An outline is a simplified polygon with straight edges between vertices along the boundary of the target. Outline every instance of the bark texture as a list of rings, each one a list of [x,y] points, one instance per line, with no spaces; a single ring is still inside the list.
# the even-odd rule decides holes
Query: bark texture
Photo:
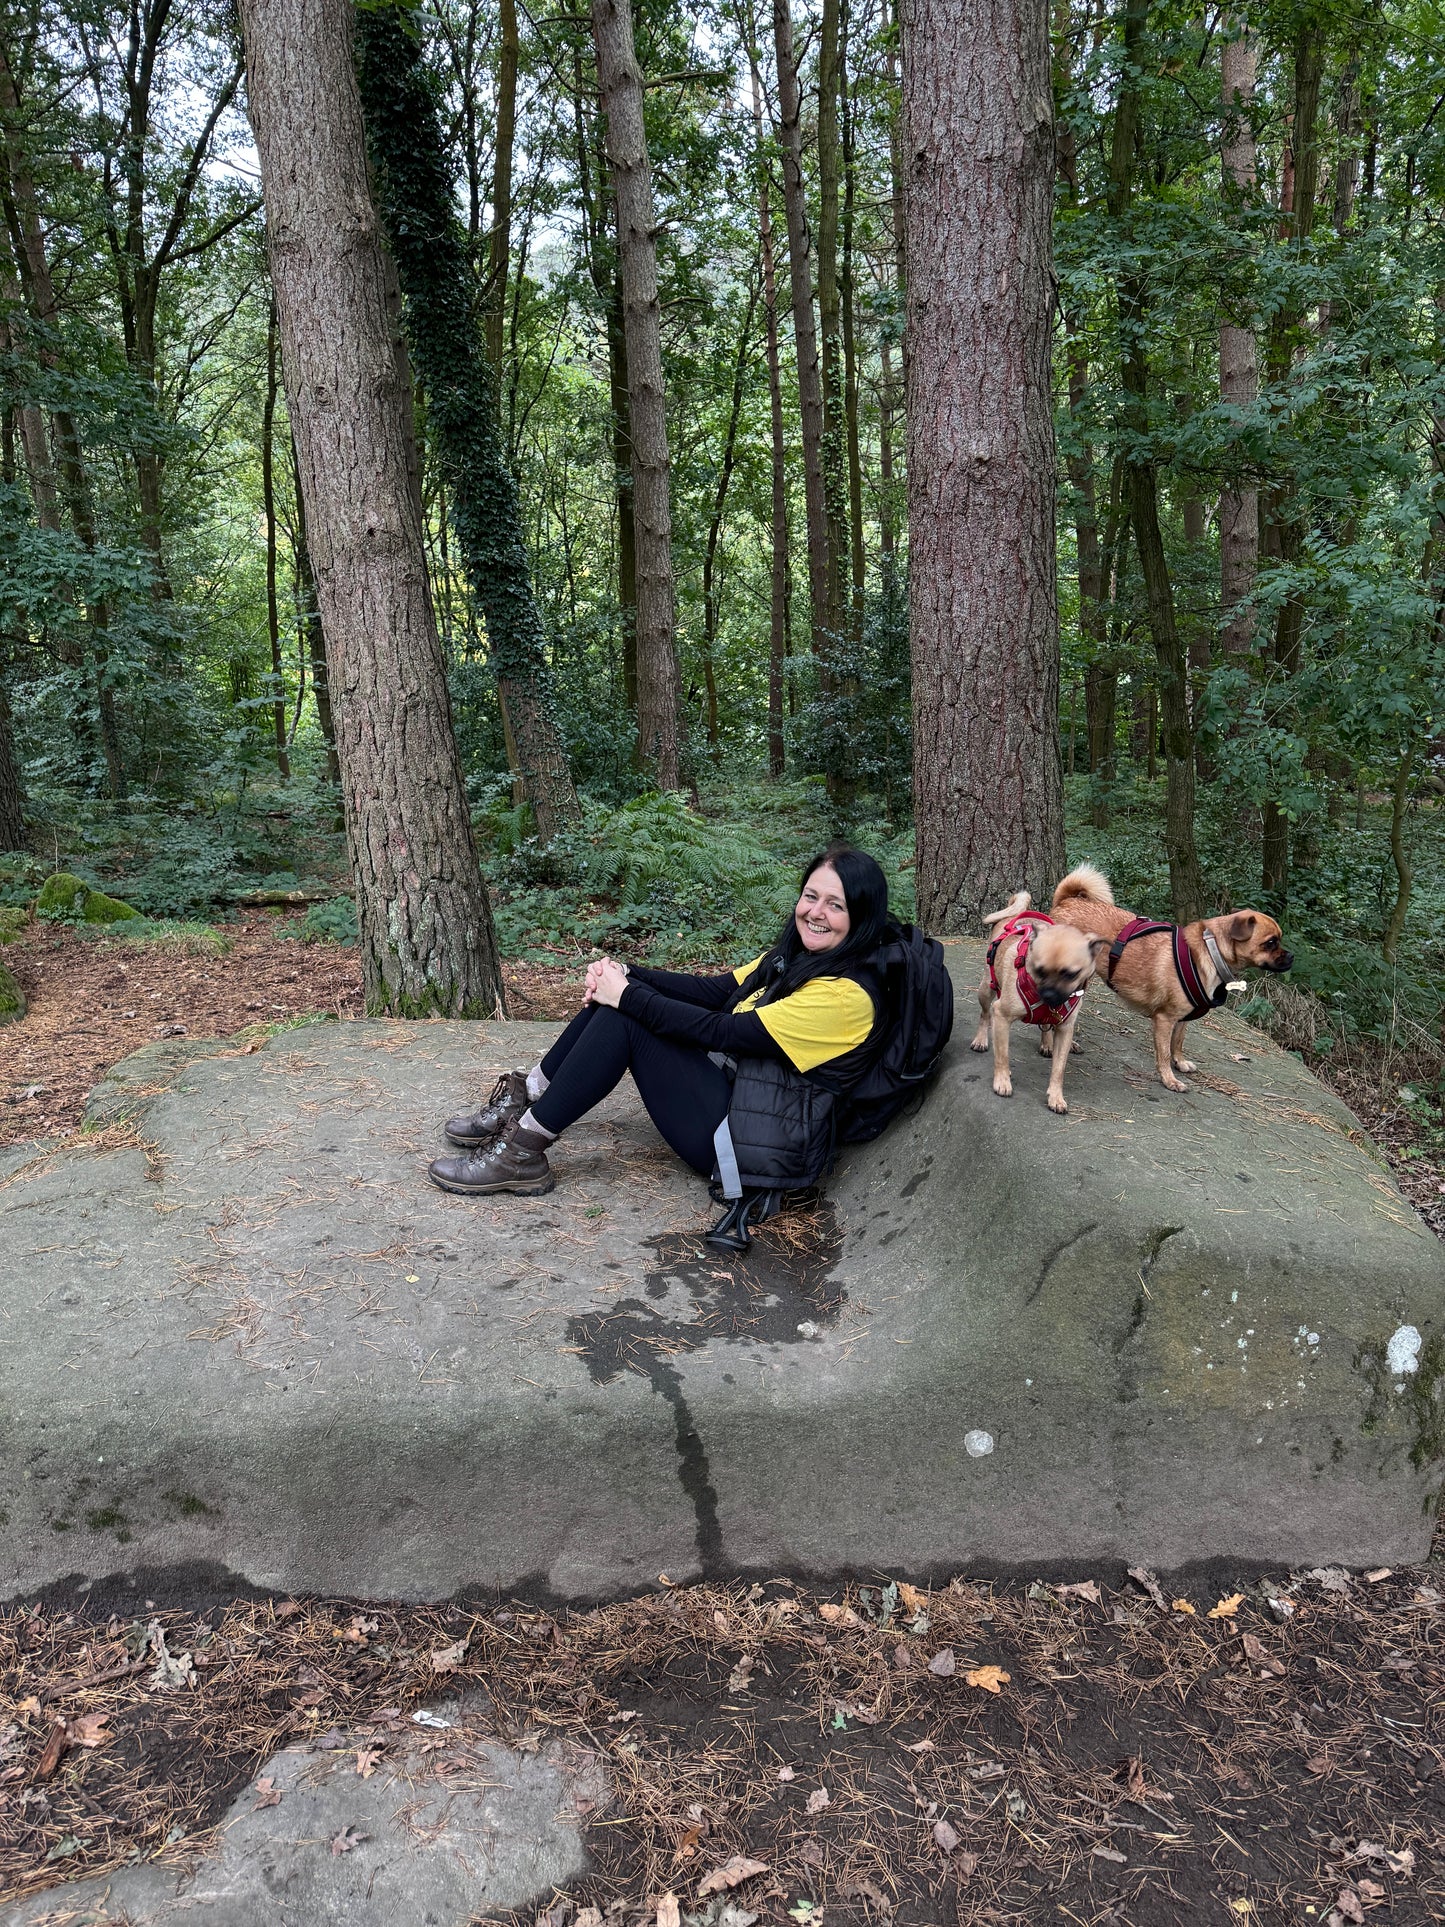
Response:
[[[1250,649],[1254,631],[1253,591],[1259,550],[1258,490],[1227,485],[1221,492],[1219,504],[1222,647],[1227,655],[1241,655]],[[1225,118],[1221,156],[1225,206],[1248,206],[1256,196],[1256,146],[1250,117],[1256,74],[1256,45],[1246,31],[1239,31],[1222,48],[1222,96]],[[1255,404],[1258,385],[1257,345],[1254,331],[1247,315],[1221,323],[1219,350],[1219,392],[1223,404],[1243,410]]]
[[[397,346],[389,321],[384,249],[367,179],[362,118],[353,64],[353,10],[348,0],[242,0],[250,105],[267,204],[271,266],[311,557],[327,643],[345,819],[358,905],[367,1008],[399,1015],[491,1016],[501,1005],[501,979],[488,899],[479,872],[452,725],[442,654],[428,593],[420,518],[411,480],[412,399],[399,380]]]
[[[644,129],[642,77],[635,54],[630,0],[593,0],[592,18],[601,105],[606,119],[606,148],[615,199],[629,397],[635,551],[638,732],[640,757],[663,791],[679,787],[679,676],[675,637],[675,601],[671,551],[670,478],[661,348],[652,175]]]
[[[397,267],[405,329],[427,399],[431,429],[450,488],[450,508],[467,576],[485,615],[490,654],[522,789],[544,839],[581,817],[576,794],[551,705],[545,630],[532,588],[516,483],[502,444],[493,374],[475,329],[462,229],[455,215],[453,183],[436,102],[424,75],[419,35],[410,13],[394,8],[358,14],[359,73],[378,198]]]
[[[752,107],[758,158],[759,221],[770,411],[771,478],[770,528],[771,542],[770,626],[768,688],[768,763],[770,779],[779,780],[785,771],[784,688],[790,578],[785,436],[782,401],[777,289],[772,228],[770,182],[763,146],[761,78],[755,55],[751,60]]]
[[[492,197],[493,223],[489,240],[485,304],[485,333],[490,363],[495,372],[501,370],[511,238],[512,181],[515,134],[519,41],[516,0],[500,0],[498,22],[500,36]]]
[[[1031,0],[996,0],[965,10],[950,0],[904,0],[903,19],[908,258],[907,449],[918,908],[921,921],[937,931],[968,932],[1021,886],[1047,902],[1064,862],[1062,784],[1058,737],[1059,648],[1055,588],[1055,451],[1051,405],[1053,124],[1046,12]]]
[[[803,455],[812,645],[814,656],[826,688],[832,633],[829,622],[832,576],[829,548],[830,534],[824,478],[824,411],[822,377],[812,287],[811,244],[802,156],[802,108],[789,0],[772,0],[778,101],[777,137],[781,154]]]

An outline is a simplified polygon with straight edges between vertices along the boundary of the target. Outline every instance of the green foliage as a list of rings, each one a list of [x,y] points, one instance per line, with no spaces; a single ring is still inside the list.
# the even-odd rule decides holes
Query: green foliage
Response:
[[[218,957],[228,954],[232,947],[230,938],[214,925],[195,919],[154,918],[138,915],[131,920],[120,923],[105,933],[103,941],[128,947],[141,946],[167,955],[193,957]]]
[[[137,912],[130,904],[102,892],[78,876],[68,872],[58,872],[48,877],[35,900],[34,908],[37,916],[45,921],[95,925],[112,925],[137,917]]]
[[[583,952],[607,948],[645,962],[743,962],[773,942],[795,901],[801,869],[829,840],[820,785],[751,785],[710,793],[706,811],[692,810],[680,795],[648,793],[615,810],[588,803],[582,826],[543,845],[525,840],[493,862],[497,928],[505,954],[536,958],[560,947]],[[896,913],[912,915],[912,888],[903,870],[906,842],[874,824],[858,828],[856,840],[883,864]]]
[[[0,906],[0,944],[6,944],[15,940],[22,934],[28,919],[28,912],[24,906]]]
[[[347,946],[355,946],[360,940],[360,929],[354,900],[349,896],[338,896],[324,902],[311,905],[300,920],[278,926],[277,934],[306,943],[331,942]]]
[[[11,972],[0,963],[0,1025],[22,1018],[26,1012],[26,1003],[23,993]]]

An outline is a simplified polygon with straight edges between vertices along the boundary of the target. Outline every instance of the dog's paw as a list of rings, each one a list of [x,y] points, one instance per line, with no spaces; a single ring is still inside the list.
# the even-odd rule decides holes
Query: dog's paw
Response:
[[[1062,1115],[1068,1113],[1068,1104],[1061,1094],[1056,1097],[1053,1093],[1048,1093],[1046,1097],[1047,1107],[1055,1114]]]
[[[1198,1068],[1195,1062],[1177,1058],[1173,1060],[1173,1069],[1182,1075],[1194,1074]]]
[[[1004,1097],[1010,1097],[1013,1092],[1011,1077],[996,1075],[993,1080],[992,1088],[995,1094]]]
[[[1041,1033],[1039,1044],[1039,1055],[1051,1058],[1053,1054],[1053,1043],[1052,1034],[1046,1031]]]
[[[981,1053],[989,1049],[990,1039],[986,1030],[976,1035],[971,1041],[969,1047],[973,1052]]]
[[[1180,1094],[1188,1094],[1192,1088],[1172,1075],[1161,1075],[1161,1082],[1165,1088]]]

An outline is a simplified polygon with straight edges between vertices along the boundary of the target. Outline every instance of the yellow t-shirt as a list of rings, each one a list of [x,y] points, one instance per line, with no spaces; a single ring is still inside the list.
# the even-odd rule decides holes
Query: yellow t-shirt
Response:
[[[864,1043],[871,1032],[875,1017],[873,1001],[866,990],[851,978],[820,976],[812,979],[790,995],[757,1009],[761,991],[755,992],[734,1007],[736,1015],[754,1011],[766,1030],[798,1070],[804,1073]],[[735,981],[744,983],[760,959],[734,969]]]

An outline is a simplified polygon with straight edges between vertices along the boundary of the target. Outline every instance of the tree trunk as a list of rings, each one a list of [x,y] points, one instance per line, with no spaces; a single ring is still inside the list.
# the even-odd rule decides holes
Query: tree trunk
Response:
[[[715,763],[721,760],[715,661],[714,657],[718,626],[718,595],[715,577],[716,560],[728,490],[736,461],[737,441],[751,331],[758,295],[758,281],[750,274],[748,302],[735,359],[725,440],[708,526],[703,565],[704,664],[707,696],[707,733],[710,753]]]
[[[1043,7],[1011,0],[967,10],[948,0],[906,0],[903,8],[908,260],[907,444],[918,910],[922,922],[939,931],[970,931],[1021,886],[1046,903],[1064,864],[1055,555],[1055,460],[1051,388],[1053,278],[1050,235],[1054,157],[1047,18]]]
[[[25,846],[24,794],[14,743],[10,700],[7,688],[8,666],[0,663],[0,851],[19,851]]]
[[[823,402],[823,451],[824,495],[828,529],[826,626],[835,643],[844,633],[844,586],[849,547],[848,497],[846,476],[841,314],[838,262],[840,191],[839,93],[841,58],[840,29],[841,0],[822,0],[818,64],[817,168],[819,214],[817,260],[817,286]]]
[[[1281,235],[1299,252],[1308,240],[1313,227],[1319,170],[1317,130],[1319,96],[1324,64],[1324,29],[1312,15],[1302,22],[1295,45],[1293,117],[1281,212]],[[1265,719],[1275,728],[1290,727],[1293,708],[1292,681],[1300,666],[1304,615],[1303,593],[1292,591],[1278,607],[1273,642],[1273,665]],[[1284,478],[1267,494],[1268,548],[1287,567],[1297,563],[1304,550],[1306,508],[1292,478]],[[1290,863],[1288,817],[1275,798],[1263,804],[1261,887],[1282,905],[1288,897]],[[1284,303],[1271,322],[1267,348],[1267,370],[1272,387],[1282,387],[1289,379],[1297,333],[1304,320],[1304,308],[1297,300]]]
[[[427,400],[429,424],[450,489],[451,512],[468,579],[485,616],[489,649],[522,788],[543,839],[581,818],[577,798],[551,705],[544,625],[533,594],[517,487],[502,442],[493,374],[474,329],[464,241],[455,211],[451,172],[433,96],[423,74],[420,37],[410,16],[395,8],[358,13],[359,74],[377,190],[401,284],[404,323]]]
[[[1131,267],[1118,276],[1119,317],[1125,346],[1121,368],[1131,446],[1125,460],[1126,496],[1140,565],[1157,668],[1157,686],[1163,722],[1166,776],[1166,840],[1174,918],[1183,924],[1203,915],[1203,881],[1194,840],[1195,770],[1188,669],[1159,522],[1157,468],[1149,453],[1148,369],[1145,329],[1149,297],[1142,267]],[[1153,0],[1127,0],[1121,80],[1113,128],[1107,210],[1120,235],[1130,206],[1139,129],[1139,87],[1144,29]],[[1155,731],[1151,720],[1150,761],[1154,759]]]
[[[638,706],[637,622],[638,585],[631,420],[623,302],[620,272],[614,251],[610,265],[607,325],[615,500],[617,519],[618,608],[622,629],[624,699],[629,714],[636,717]]]
[[[519,43],[516,0],[499,0],[499,24],[500,44],[497,89],[492,205],[493,223],[489,243],[487,276],[484,303],[486,341],[489,363],[499,381],[502,362],[508,274],[510,257],[513,155],[514,151]]]
[[[860,388],[856,332],[855,251],[854,247],[857,180],[856,153],[856,101],[850,93],[847,55],[848,13],[845,3],[841,23],[840,66],[840,96],[842,112],[843,198],[840,294],[843,356],[843,407],[845,427],[851,602],[849,624],[850,639],[856,649],[862,635],[866,573],[863,524],[862,466],[859,413]]]
[[[812,649],[824,690],[831,688],[831,629],[829,617],[832,578],[829,554],[830,534],[824,480],[824,411],[822,379],[811,280],[811,246],[802,158],[801,95],[794,51],[790,0],[772,0],[778,96],[777,136],[781,152],[803,452]]]
[[[326,752],[326,779],[335,786],[341,781],[335,724],[331,701],[327,654],[318,593],[308,542],[304,496],[301,484],[299,462],[293,434],[291,453],[294,493],[298,526],[294,557],[297,579],[297,603],[303,634],[302,640],[310,665],[313,698]]]
[[[639,754],[662,791],[679,787],[679,675],[676,649],[666,405],[662,365],[652,172],[645,139],[642,78],[634,50],[630,0],[591,0],[600,97],[617,219],[618,255],[623,300],[630,418],[637,578],[637,670]]]
[[[278,382],[276,313],[274,293],[268,305],[266,345],[266,384],[262,423],[262,483],[265,530],[267,624],[270,649],[273,724],[278,771],[283,781],[289,781],[290,769],[287,748],[286,701],[281,651],[277,583],[277,524],[274,488],[274,421]]]
[[[1390,848],[1397,881],[1395,898],[1390,909],[1382,939],[1382,951],[1386,960],[1393,965],[1397,960],[1399,942],[1405,927],[1413,885],[1413,863],[1405,835],[1405,814],[1409,796],[1409,785],[1418,746],[1413,736],[1406,742],[1397,762],[1392,792]]]
[[[428,593],[421,525],[412,482],[412,396],[399,379],[396,345],[388,319],[386,263],[367,178],[363,125],[353,63],[353,9],[349,0],[243,0],[241,13],[249,70],[249,101],[267,204],[271,264],[310,549],[330,658],[344,809],[360,923],[366,1008],[403,1016],[492,1016],[502,1005],[502,986],[490,907],[477,862],[451,718],[443,658]]]
[[[786,454],[782,402],[777,289],[774,254],[769,171],[763,145],[761,78],[755,49],[757,37],[750,20],[749,41],[754,132],[757,157],[760,241],[766,332],[766,353],[770,406],[771,478],[771,575],[768,692],[768,769],[770,780],[781,780],[785,770],[784,712],[790,566],[786,479]]]
[[[1221,489],[1219,504],[1222,649],[1226,656],[1244,656],[1252,646],[1255,620],[1252,601],[1259,546],[1258,490],[1229,484]],[[1239,213],[1253,204],[1257,195],[1255,142],[1250,116],[1253,99],[1257,56],[1255,39],[1236,20],[1237,37],[1226,39],[1222,51],[1224,134],[1221,151],[1223,196],[1227,212]],[[1249,315],[1221,323],[1219,343],[1219,394],[1224,406],[1242,411],[1251,408],[1257,399],[1258,375],[1256,339]]]

